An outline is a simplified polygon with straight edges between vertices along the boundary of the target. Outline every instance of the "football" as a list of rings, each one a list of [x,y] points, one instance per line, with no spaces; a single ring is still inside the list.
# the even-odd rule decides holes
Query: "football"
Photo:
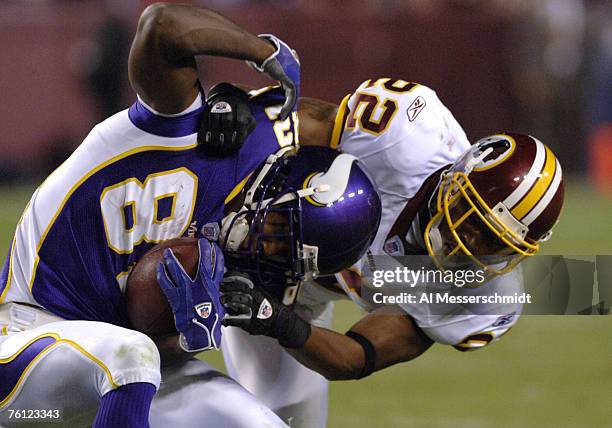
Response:
[[[176,332],[174,317],[171,308],[156,279],[157,266],[163,259],[163,251],[167,248],[171,248],[173,252],[187,273],[193,277],[197,270],[199,255],[197,239],[193,238],[179,238],[166,241],[156,246],[144,255],[134,267],[129,275],[126,287],[126,297],[128,317],[132,328],[151,336],[158,336]]]

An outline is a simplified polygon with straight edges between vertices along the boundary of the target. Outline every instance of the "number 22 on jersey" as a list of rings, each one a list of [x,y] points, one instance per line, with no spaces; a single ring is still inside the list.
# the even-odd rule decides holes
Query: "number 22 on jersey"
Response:
[[[347,117],[345,128],[349,130],[354,129],[357,125],[365,132],[378,135],[384,132],[388,127],[395,115],[398,109],[398,103],[396,99],[398,95],[409,92],[419,84],[400,80],[384,78],[373,81],[371,80],[366,81],[354,95],[354,106]],[[377,87],[381,88],[390,95],[381,99],[381,97],[373,93],[368,93],[367,89],[372,89]]]

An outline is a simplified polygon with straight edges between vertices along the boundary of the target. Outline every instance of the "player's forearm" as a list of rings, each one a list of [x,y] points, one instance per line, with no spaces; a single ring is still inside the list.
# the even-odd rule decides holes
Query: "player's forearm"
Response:
[[[152,337],[152,339],[157,347],[160,354],[162,368],[165,367],[183,364],[190,359],[194,357],[194,353],[185,352],[179,345],[179,334],[171,334],[171,335]]]
[[[172,114],[181,112],[193,102],[200,90],[195,55],[215,55],[248,60],[260,63],[276,50],[271,44],[244,30],[217,13],[207,9],[192,6],[157,3],[145,9],[140,18],[137,31],[131,47],[129,59],[129,75],[132,86],[145,102],[161,113]]]
[[[299,105],[298,112],[300,128],[300,145],[307,146],[320,146],[329,147],[334,126],[335,119],[338,109],[337,105],[324,101],[318,99],[301,97]]]
[[[358,379],[371,373],[401,362],[409,361],[416,358],[428,349],[434,343],[416,325],[413,319],[395,307],[385,307],[372,312],[357,322],[346,336],[323,328],[312,327],[310,336],[303,347],[296,349],[287,349],[291,354],[304,365],[320,373],[330,380],[337,380]]]
[[[296,349],[286,349],[290,354],[301,363],[307,367],[319,373],[329,380],[349,380],[358,378],[364,365],[364,353],[362,347],[354,340],[342,334],[326,329],[312,326],[311,334],[306,343],[302,348]]]
[[[155,40],[169,61],[179,63],[198,55],[215,55],[252,61],[260,63],[275,51],[273,46],[266,41],[261,39],[235,24],[225,17],[209,9],[187,5],[157,3],[144,10],[139,22],[139,32],[143,32],[145,36]]]

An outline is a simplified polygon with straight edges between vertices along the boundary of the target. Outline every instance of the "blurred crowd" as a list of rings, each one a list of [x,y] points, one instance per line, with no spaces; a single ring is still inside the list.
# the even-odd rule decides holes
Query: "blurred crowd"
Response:
[[[471,139],[484,129],[500,126],[532,133],[556,149],[566,170],[587,173],[604,189],[612,186],[612,2],[607,0],[212,0],[192,1],[219,10],[253,31],[277,31],[303,55],[304,94],[338,101],[343,94],[351,90],[350,84],[388,72],[399,78],[422,81],[436,89],[465,127]],[[93,124],[128,105],[133,99],[127,80],[126,64],[129,45],[139,12],[152,1],[136,0],[77,1],[73,0],[5,0],[0,5],[0,33],[5,46],[18,39],[23,46],[37,45],[41,49],[62,49],[56,78],[44,81],[44,85],[60,85],[63,73],[68,73],[87,103],[74,107],[76,96],[58,106],[85,123],[80,128],[48,116],[55,125],[42,129],[43,137],[33,131],[17,133],[15,111],[31,109],[35,94],[20,97],[20,67],[34,66],[39,71],[32,79],[45,78],[45,67],[51,67],[55,58],[23,58],[28,52],[1,49],[0,54],[0,93],[8,93],[0,107],[0,149],[0,174],[0,178],[35,176],[52,168],[74,148]],[[370,64],[362,58],[333,60],[325,56],[326,49],[317,49],[318,59],[307,49],[312,45],[328,46],[342,41],[339,33],[347,33],[353,51],[360,49],[376,63]],[[312,64],[318,62],[337,68],[345,64],[358,76],[336,91],[320,79],[339,86],[329,75],[317,75]],[[10,155],[38,142],[44,137],[46,150],[36,151],[45,161],[31,163],[38,171],[25,171],[19,157]],[[215,79],[243,77],[224,65],[204,72]],[[39,110],[59,108],[48,102],[36,105],[29,127],[35,127]],[[48,37],[71,38],[45,48],[43,40]],[[470,85],[456,84],[472,75],[483,81]],[[487,86],[487,80],[496,91],[480,93],[478,85]],[[85,23],[72,33],[65,28],[74,22]],[[443,49],[449,39],[454,44],[450,51]],[[469,104],[478,104],[472,113]],[[74,10],[74,18],[65,16]]]

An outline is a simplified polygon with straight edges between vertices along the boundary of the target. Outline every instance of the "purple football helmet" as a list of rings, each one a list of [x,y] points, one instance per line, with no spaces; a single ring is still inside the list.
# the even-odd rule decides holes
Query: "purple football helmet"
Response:
[[[293,284],[322,275],[333,274],[352,265],[362,257],[375,237],[381,218],[381,201],[374,184],[356,157],[323,147],[302,147],[297,154],[286,148],[269,157],[264,164],[247,182],[245,199],[241,209],[226,216],[222,223],[220,243],[225,252],[227,268],[250,273],[264,285],[278,284],[281,279]],[[269,254],[269,242],[282,249],[281,254]],[[270,227],[271,224],[282,224],[282,227]]]

